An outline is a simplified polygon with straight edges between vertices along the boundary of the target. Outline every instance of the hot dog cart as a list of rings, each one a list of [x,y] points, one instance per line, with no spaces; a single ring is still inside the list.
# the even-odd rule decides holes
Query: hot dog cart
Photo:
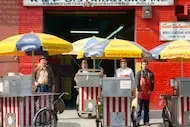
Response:
[[[99,80],[102,75],[100,74],[101,70],[97,69],[95,69],[81,70],[83,69],[79,70],[77,74],[76,75],[76,85],[78,85],[74,88],[77,88],[79,93],[78,100],[78,107],[77,111],[79,116],[82,116],[82,114],[88,114],[88,116],[95,115],[95,107],[98,103],[98,97],[101,96],[101,89]]]
[[[172,99],[172,121],[179,126],[190,126],[190,78],[182,78],[178,77],[180,78],[171,79],[170,82],[171,87],[172,85],[173,91],[173,95],[171,101]]]
[[[34,94],[32,92],[32,76],[30,75],[26,75],[22,76],[20,75],[16,75],[14,76],[5,76],[0,78],[0,99],[1,111],[0,115],[1,123],[0,125],[3,127],[28,127],[32,125],[32,121],[35,114],[40,108],[45,106],[49,106],[52,101],[53,101],[54,93],[50,93]]]
[[[107,77],[106,77],[101,79],[100,80],[100,81],[102,85],[102,89],[103,105],[103,126],[109,127],[110,126],[128,127],[131,126],[131,118],[130,116],[131,112],[130,108],[131,104],[132,90],[133,89],[132,82],[130,79],[126,78]]]

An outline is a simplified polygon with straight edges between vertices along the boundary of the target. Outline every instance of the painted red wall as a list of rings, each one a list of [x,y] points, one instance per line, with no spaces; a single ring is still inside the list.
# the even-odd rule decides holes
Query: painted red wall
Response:
[[[33,31],[34,32],[43,32],[43,8],[39,7],[24,7],[22,3],[23,1],[24,0],[19,0],[19,29],[19,33],[25,33]],[[22,56],[24,57],[20,57],[19,67],[19,71],[24,74],[28,74],[31,73],[32,67],[31,60],[32,60],[31,56]],[[37,66],[38,58],[39,57],[34,57],[35,61],[35,62]]]
[[[0,40],[2,40],[10,36],[12,36],[16,34],[18,34],[18,1],[16,0],[8,0],[10,1],[4,0],[0,0]],[[18,61],[14,58],[16,57],[0,56],[0,76],[4,76],[8,74],[8,72],[13,72],[17,73],[18,71]]]

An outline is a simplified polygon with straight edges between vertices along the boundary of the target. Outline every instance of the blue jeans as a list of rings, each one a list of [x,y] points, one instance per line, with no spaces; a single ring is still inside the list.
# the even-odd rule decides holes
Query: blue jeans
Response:
[[[50,90],[48,86],[49,85],[38,85],[36,89],[36,92],[50,92]]]
[[[149,123],[149,106],[150,100],[146,100],[138,99],[138,107],[137,118],[136,123],[139,124],[141,119],[141,115],[143,107],[144,107],[144,119],[143,120],[144,124],[147,123]]]

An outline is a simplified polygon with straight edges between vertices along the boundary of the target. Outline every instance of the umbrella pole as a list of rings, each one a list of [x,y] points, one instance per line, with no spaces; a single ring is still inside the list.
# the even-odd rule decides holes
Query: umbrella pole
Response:
[[[117,64],[117,60],[114,60],[114,74],[116,75]]]
[[[183,70],[184,72],[183,68],[184,70],[183,63],[183,59],[181,59],[181,77],[185,77],[184,76]]]
[[[95,60],[94,58],[93,61],[93,69],[95,69],[95,64],[96,66]]]
[[[34,50],[32,50],[32,76],[34,76]],[[33,80],[32,82],[34,82]],[[33,79],[34,81],[34,78]]]

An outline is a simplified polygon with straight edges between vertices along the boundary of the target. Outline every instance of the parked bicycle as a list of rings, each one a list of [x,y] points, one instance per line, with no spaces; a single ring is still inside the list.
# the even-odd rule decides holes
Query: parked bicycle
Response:
[[[171,95],[163,94],[161,95],[160,96],[160,97],[165,104],[165,106],[164,106],[162,111],[162,115],[164,126],[165,127],[176,127],[175,123],[172,121],[172,106]]]
[[[59,109],[60,106],[62,108],[62,112],[63,112],[65,108],[65,104],[63,100],[62,101],[62,96],[67,95],[69,95],[69,93],[64,92],[62,93],[61,93],[57,99],[52,103],[51,103],[49,107],[43,107],[38,110],[33,119],[33,126],[36,127],[46,127],[44,126],[56,127],[57,125],[57,119],[58,121],[57,112],[55,110],[55,109]],[[54,109],[52,108],[53,106],[54,108]]]

